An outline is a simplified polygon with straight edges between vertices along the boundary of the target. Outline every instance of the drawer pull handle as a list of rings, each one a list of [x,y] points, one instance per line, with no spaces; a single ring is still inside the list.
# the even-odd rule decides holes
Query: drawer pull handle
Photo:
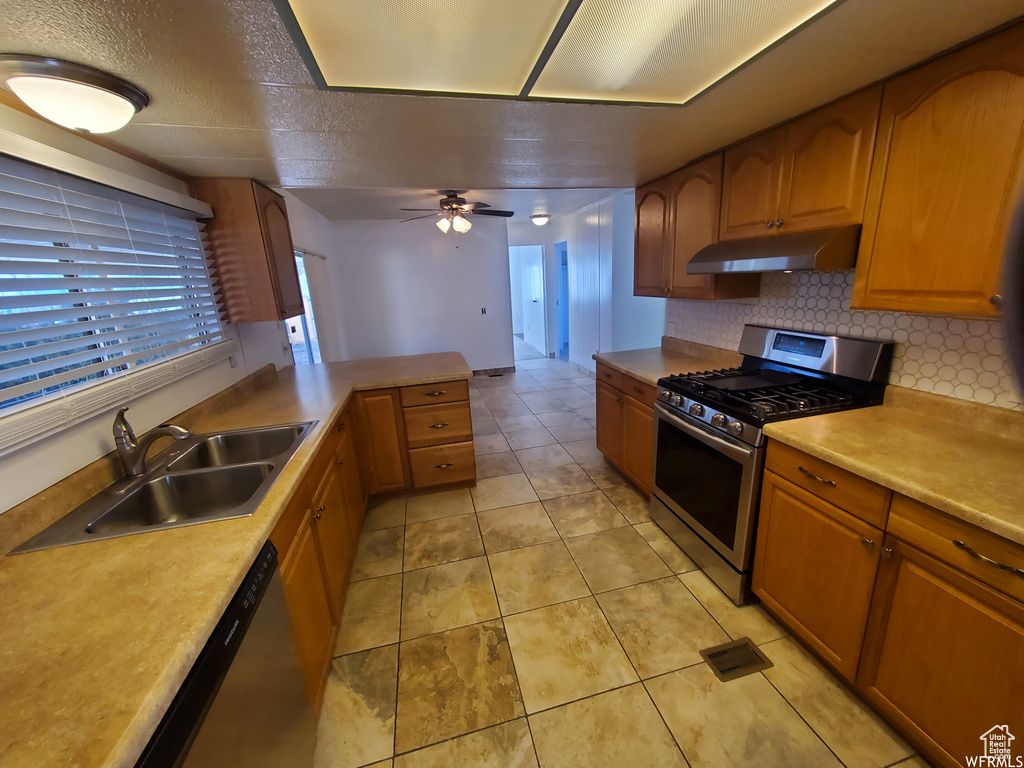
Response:
[[[341,432],[345,427],[345,423],[343,422],[338,424],[336,428],[336,432]]]
[[[338,459],[337,462],[338,465],[342,465],[344,464],[344,460],[342,459]]]
[[[431,429],[441,429],[449,426],[449,423],[445,422],[446,423],[441,423],[433,425],[429,425],[430,430]]]
[[[823,478],[814,474],[802,466],[797,466],[798,470],[809,478],[822,483],[830,487],[836,487],[836,483],[834,481]]]
[[[862,539],[862,543],[865,548],[869,550],[873,548],[875,542],[870,539]]]
[[[959,540],[952,540],[952,544],[974,558],[997,568],[1014,574],[1019,577],[1024,578],[1024,570],[1019,569],[998,562],[979,553],[964,542]]]
[[[443,470],[453,466],[453,463],[442,463],[444,464],[435,465],[435,468]]]
[[[647,394],[645,390],[639,387],[634,386],[632,390],[638,394],[642,395]]]
[[[441,396],[446,394],[446,391],[442,390],[437,391],[425,393],[425,396],[430,397],[436,397]]]
[[[609,379],[613,378],[612,374],[609,372],[602,372],[602,375]]]
[[[320,520],[323,512],[325,511],[325,506],[321,505],[316,508],[316,512],[313,516],[315,520]]]

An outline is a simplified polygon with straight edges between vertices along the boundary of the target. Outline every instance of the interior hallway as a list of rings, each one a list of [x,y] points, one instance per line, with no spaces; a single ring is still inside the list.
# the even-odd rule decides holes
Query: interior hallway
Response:
[[[645,502],[595,448],[595,382],[560,360],[538,358],[523,361],[514,375],[475,378],[470,387],[479,480],[474,489],[451,491],[380,503],[367,512],[320,721],[316,768],[417,768],[459,766],[586,768],[637,766],[779,767],[924,768],[925,762],[757,606],[736,608],[648,518]],[[751,637],[776,666],[728,683],[719,683],[697,651],[739,637]]]

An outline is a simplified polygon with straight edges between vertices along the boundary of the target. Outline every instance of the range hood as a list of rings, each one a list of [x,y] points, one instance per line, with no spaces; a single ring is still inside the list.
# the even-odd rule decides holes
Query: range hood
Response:
[[[705,247],[691,258],[687,266],[687,273],[692,275],[749,272],[763,272],[805,270],[818,270],[823,271],[852,269],[855,265],[861,225],[857,224],[798,233],[789,233],[716,243]]]

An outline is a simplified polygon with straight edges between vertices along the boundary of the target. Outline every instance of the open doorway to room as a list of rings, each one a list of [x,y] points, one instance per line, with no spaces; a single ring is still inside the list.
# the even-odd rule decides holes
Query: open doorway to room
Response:
[[[310,295],[308,280],[306,273],[304,259],[305,254],[299,250],[294,252],[300,288],[303,301],[304,313],[286,320],[289,341],[294,361],[296,365],[322,362]]]
[[[558,265],[557,312],[558,342],[557,357],[565,361],[569,360],[569,332],[568,289],[568,274],[567,241],[562,241],[554,245],[556,260]]]
[[[545,309],[544,272],[543,246],[537,245],[509,246],[509,255],[514,355],[516,361],[547,357]]]

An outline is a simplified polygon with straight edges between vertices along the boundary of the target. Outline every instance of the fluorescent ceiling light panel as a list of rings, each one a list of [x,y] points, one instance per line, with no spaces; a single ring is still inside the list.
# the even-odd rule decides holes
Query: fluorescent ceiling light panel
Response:
[[[577,11],[532,90],[530,96],[566,100],[592,100],[684,104],[840,0],[587,0]]]
[[[328,87],[439,92],[501,96],[518,96],[566,6],[566,0],[518,0],[514,2],[489,2],[485,0],[389,0],[374,2],[330,2],[326,0],[285,0]]]

